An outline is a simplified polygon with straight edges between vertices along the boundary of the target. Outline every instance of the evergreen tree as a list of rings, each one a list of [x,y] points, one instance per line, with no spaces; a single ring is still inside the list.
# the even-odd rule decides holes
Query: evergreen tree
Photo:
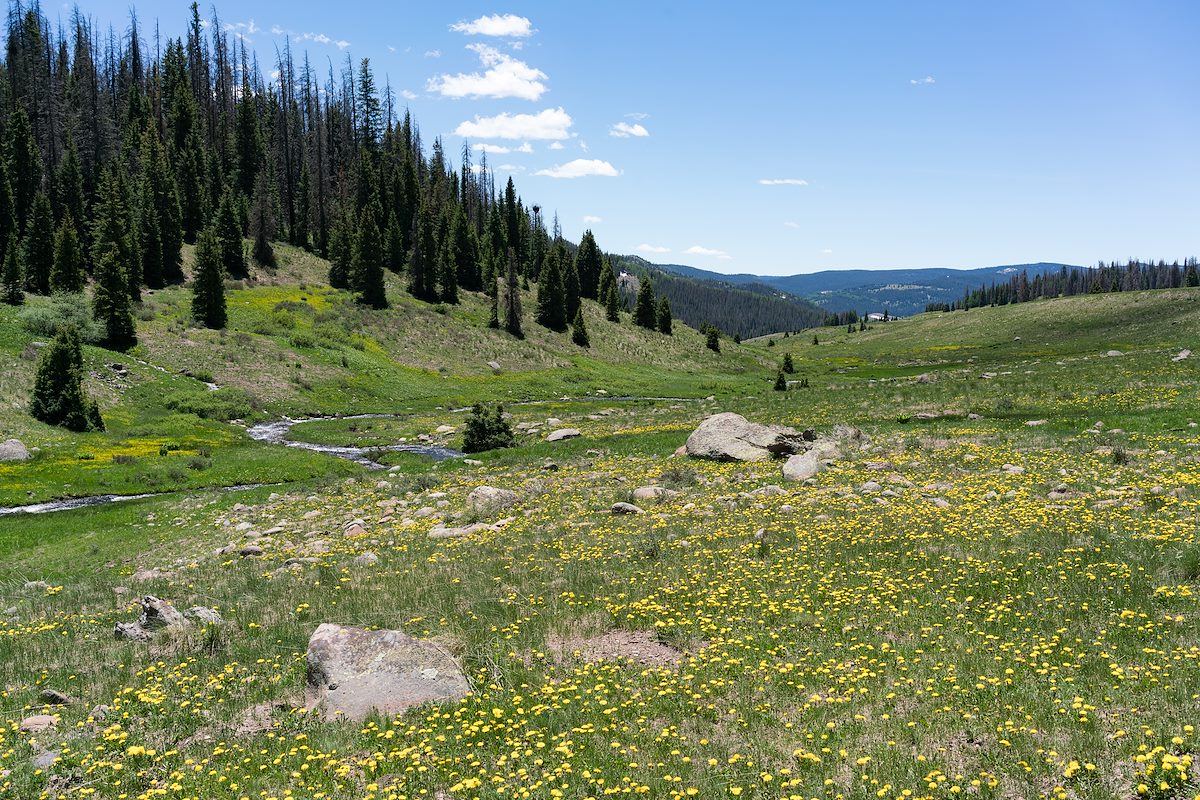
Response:
[[[0,252],[7,253],[10,243],[15,245],[19,240],[12,194],[8,177],[8,172],[4,159],[0,158]]]
[[[788,374],[794,374],[794,361],[791,353],[786,353],[783,358],[781,368],[782,372]]]
[[[83,267],[82,250],[74,220],[69,211],[65,215],[55,237],[54,246],[54,259],[50,277],[50,289],[55,292],[79,293],[83,291],[85,283],[85,273]]]
[[[388,307],[385,290],[382,242],[372,203],[368,204],[362,212],[353,251],[352,272],[352,287],[358,295],[358,301],[375,309],[384,309]]]
[[[181,251],[183,240],[180,205],[173,176],[169,167],[155,125],[149,121],[141,139],[142,177],[139,212],[142,271],[141,275],[147,285],[153,288],[160,288],[168,282],[183,282]]]
[[[654,331],[657,327],[657,309],[654,292],[649,277],[643,277],[638,291],[634,315],[634,321],[638,326]]]
[[[423,204],[417,216],[412,253],[409,260],[408,291],[415,298],[429,302],[437,300],[436,277],[437,250],[433,212],[428,204]]]
[[[720,332],[716,327],[706,323],[701,329],[705,336],[706,342],[706,347],[716,353],[720,353]]]
[[[570,258],[564,245],[560,241],[555,248],[555,254],[563,266],[564,278],[565,309],[566,313],[565,319],[573,319],[581,306],[580,286],[579,277],[575,262]]]
[[[1200,276],[1195,265],[1191,265],[1187,270],[1185,274],[1184,285],[1187,287],[1196,287],[1200,286]]]
[[[579,277],[579,293],[582,298],[595,299],[599,298],[599,282],[601,277],[602,257],[592,232],[588,229],[583,235],[576,253],[575,264]]]
[[[93,317],[104,326],[106,332],[105,343],[110,349],[127,350],[138,342],[128,288],[128,279],[121,265],[115,248],[108,248],[100,257],[96,267],[93,300]]]
[[[660,332],[669,336],[673,334],[673,320],[669,300],[664,296],[660,298],[657,308],[657,327]]]
[[[455,213],[453,223],[450,230],[450,236],[453,241],[453,250],[457,272],[456,279],[457,285],[468,290],[478,291],[481,285],[475,242],[465,213],[460,206]]]
[[[53,340],[43,351],[38,363],[29,412],[33,417],[47,424],[64,427],[77,432],[105,429],[97,405],[84,396],[82,385],[83,373],[82,348],[79,333],[74,326],[64,326],[59,328]],[[120,294],[127,297],[123,282],[118,288]]]
[[[202,232],[198,238],[195,250],[195,263],[193,279],[192,315],[196,322],[212,329],[221,329],[226,326],[227,314],[224,284],[224,268],[222,258],[222,244],[220,238],[215,230],[209,229]]]
[[[490,295],[490,303],[488,328],[493,329],[500,329],[499,310],[499,294],[497,290]]]
[[[342,213],[334,223],[329,240],[329,259],[330,263],[329,278],[330,286],[336,289],[350,289],[350,279],[355,233],[351,228],[348,215]]]
[[[117,254],[117,262],[125,270],[138,272],[136,278],[127,277],[127,292],[132,300],[138,299],[141,273],[140,259],[136,256],[138,249],[134,247],[134,226],[126,199],[122,177],[123,165],[119,162],[112,168],[105,169],[101,181],[93,229],[91,262],[95,265],[108,250],[113,249]]]
[[[169,129],[170,153],[180,207],[180,224],[184,240],[194,244],[205,223],[205,197],[204,176],[206,172],[206,163],[195,100],[187,86],[180,85],[173,93],[169,118]]]
[[[306,250],[310,249],[311,205],[311,179],[306,159],[302,159],[297,194],[297,205],[295,217],[295,228],[291,233],[293,242]],[[393,268],[390,261],[388,267]]]
[[[244,246],[242,226],[236,201],[230,189],[226,188],[221,198],[216,219],[216,231],[222,245],[222,262],[226,275],[235,279],[243,279],[249,276]]]
[[[256,263],[265,268],[275,268],[276,258],[271,242],[276,237],[276,223],[267,184],[266,170],[260,172],[255,182],[254,199],[250,222],[250,231],[253,241],[252,254]]]
[[[503,406],[497,405],[490,411],[480,404],[476,404],[467,418],[462,449],[464,453],[475,453],[500,448],[511,447],[515,442],[515,436],[509,423],[504,417]]]
[[[606,319],[611,322],[620,322],[620,312],[622,305],[622,301],[615,282],[609,285],[605,298]]]
[[[508,265],[505,277],[506,288],[505,297],[505,329],[519,340],[524,338],[522,326],[522,309],[517,262],[515,252],[512,248],[508,250]]]
[[[54,260],[54,236],[53,221],[50,203],[45,193],[38,191],[28,222],[23,247],[23,261],[26,273],[26,289],[34,293],[46,295],[50,293],[50,275]]]
[[[404,238],[395,211],[390,211],[385,233],[384,243],[385,267],[393,272],[398,273],[403,270],[407,255],[404,249]]]
[[[24,272],[19,249],[15,237],[9,240],[3,263],[3,269],[0,275],[0,301],[10,305],[21,305],[24,301]]]
[[[773,388],[776,391],[787,391],[787,382],[783,371],[781,368],[777,373]]]
[[[138,229],[142,280],[148,287],[156,289],[165,286],[164,254],[163,241],[159,215],[151,199],[143,195]]]
[[[18,106],[16,112],[8,118],[6,158],[14,208],[19,235],[25,235],[37,193],[40,191],[43,179],[43,165],[27,113],[22,106]]]
[[[455,304],[459,303],[458,284],[458,241],[452,227],[443,238],[438,267],[439,299],[445,303]]]
[[[566,330],[567,326],[565,289],[560,260],[556,251],[552,251],[544,264],[537,287],[537,300],[536,321],[541,325],[553,331],[562,332]]]
[[[262,143],[258,119],[257,100],[250,87],[248,79],[244,77],[241,92],[236,104],[234,126],[235,185],[242,197],[252,196],[262,157]]]
[[[69,215],[76,227],[76,238],[80,245],[82,263],[82,255],[85,250],[86,230],[84,223],[86,219],[86,203],[82,169],[73,137],[69,136],[67,150],[54,182],[56,214],[58,219],[63,220]]]
[[[581,307],[577,312],[574,320],[572,324],[572,340],[574,344],[586,348],[590,347],[590,343]]]

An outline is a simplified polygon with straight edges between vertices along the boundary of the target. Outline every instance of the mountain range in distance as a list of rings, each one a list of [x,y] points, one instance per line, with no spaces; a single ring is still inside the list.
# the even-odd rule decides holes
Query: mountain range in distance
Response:
[[[631,261],[640,261],[652,269],[696,279],[741,287],[768,286],[781,293],[807,300],[830,312],[857,311],[861,313],[888,312],[899,317],[923,312],[929,303],[952,303],[962,298],[965,292],[988,284],[1008,281],[1012,275],[1025,271],[1031,280],[1035,275],[1055,272],[1073,265],[1045,262],[967,269],[940,268],[828,270],[812,273],[781,276],[744,274],[725,274],[678,264],[652,264],[637,257],[626,257]]]

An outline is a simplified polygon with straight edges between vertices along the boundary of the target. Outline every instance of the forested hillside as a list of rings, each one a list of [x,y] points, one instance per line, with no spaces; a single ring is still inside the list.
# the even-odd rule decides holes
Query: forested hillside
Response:
[[[536,323],[589,346],[579,305],[588,298],[605,304],[610,321],[619,321],[620,301],[612,268],[589,231],[576,246],[563,240],[556,220],[548,231],[540,206],[520,198],[512,181],[498,188],[484,156],[476,166],[465,141],[456,168],[438,138],[427,144],[409,110],[396,108],[390,87],[379,89],[368,58],[319,73],[306,57],[284,46],[268,64],[223,26],[215,11],[206,23],[193,2],[190,27],[182,37],[158,34],[152,52],[133,13],[121,38],[76,11],[66,27],[54,26],[38,7],[9,6],[6,59],[0,67],[0,132],[6,145],[0,165],[0,251],[4,258],[2,300],[18,306],[27,294],[80,294],[78,306],[90,305],[100,333],[91,338],[119,351],[137,344],[135,317],[143,290],[194,281],[193,320],[212,329],[225,326],[226,278],[252,282],[276,267],[273,242],[283,241],[329,259],[328,284],[351,291],[370,310],[389,306],[384,271],[399,273],[410,296],[429,303],[458,304],[461,291],[482,292],[491,298],[490,325],[522,338],[521,290],[536,284]],[[183,245],[196,244],[194,275],[184,274]]]
[[[804,299],[790,295],[763,283],[751,282],[736,284],[717,280],[686,277],[661,268],[635,256],[613,256],[614,267],[637,276],[649,276],[656,292],[668,298],[674,315],[685,323],[698,328],[707,323],[732,336],[747,338],[778,332],[799,330],[821,324],[826,314],[824,309]],[[636,294],[637,286],[632,284],[624,288],[627,302]]]

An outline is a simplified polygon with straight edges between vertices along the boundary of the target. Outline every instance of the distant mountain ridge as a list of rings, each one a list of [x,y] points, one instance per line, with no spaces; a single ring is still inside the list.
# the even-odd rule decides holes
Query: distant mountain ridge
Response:
[[[1006,282],[1011,274],[1026,271],[1030,278],[1073,266],[1050,261],[969,269],[929,268],[867,270],[863,269],[833,270],[785,276],[754,275],[745,273],[729,275],[684,265],[654,264],[657,269],[692,278],[745,288],[765,286],[812,302],[831,312],[854,310],[867,313],[887,311],[902,317],[922,312],[929,303],[940,302],[951,303],[962,298],[965,293],[991,282]]]

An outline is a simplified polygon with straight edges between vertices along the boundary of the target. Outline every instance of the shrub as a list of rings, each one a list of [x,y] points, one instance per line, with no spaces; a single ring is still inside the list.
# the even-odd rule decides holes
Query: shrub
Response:
[[[18,321],[28,331],[36,335],[48,337],[54,336],[60,327],[73,326],[79,333],[81,340],[90,343],[101,342],[105,336],[105,329],[93,319],[90,308],[82,295],[56,295],[49,304],[28,307],[19,312]]]
[[[476,404],[467,420],[463,444],[463,452],[472,453],[513,446],[515,440],[511,426],[503,416],[503,407],[498,405],[490,410],[481,404]]]
[[[225,420],[244,418],[253,412],[256,404],[253,397],[243,390],[227,388],[222,388],[215,391],[179,391],[167,396],[164,401],[165,408],[176,412],[193,414],[204,419]]]

